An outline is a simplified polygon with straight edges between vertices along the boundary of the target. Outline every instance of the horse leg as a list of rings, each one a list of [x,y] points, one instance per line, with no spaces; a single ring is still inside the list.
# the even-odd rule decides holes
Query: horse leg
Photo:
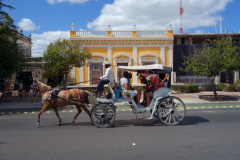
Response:
[[[81,107],[89,116],[91,120],[91,114],[89,110],[84,106],[81,106]],[[90,124],[93,125],[92,120]]]
[[[76,106],[76,107],[78,111],[76,115],[74,117],[72,122],[70,123],[74,124],[76,119],[78,116],[82,111],[81,107],[77,105]]]
[[[44,106],[40,111],[38,114],[37,125],[38,127],[40,124],[40,115],[48,109],[51,108],[45,105]]]
[[[59,121],[58,126],[61,126],[61,123],[62,121],[59,115],[58,111],[56,107],[53,107],[54,110],[57,117],[58,117]]]

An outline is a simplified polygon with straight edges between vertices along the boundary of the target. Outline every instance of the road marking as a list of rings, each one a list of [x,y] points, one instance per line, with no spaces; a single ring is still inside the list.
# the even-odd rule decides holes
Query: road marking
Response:
[[[61,112],[65,112],[67,111],[63,111]]]
[[[50,111],[47,111],[47,113],[50,113]]]
[[[24,114],[27,114],[29,112],[24,112]]]
[[[212,108],[210,105],[209,108]]]
[[[118,109],[115,110],[118,111]]]
[[[206,107],[201,107],[204,108]]]
[[[194,107],[197,109],[199,107]]]
[[[12,114],[12,112],[7,113],[10,114]]]
[[[72,110],[69,112],[74,112]]]
[[[122,109],[122,111],[126,111],[126,109]]]
[[[219,108],[219,106],[216,106],[216,108]]]
[[[223,108],[226,108],[226,106],[223,106]]]
[[[230,106],[231,109],[233,106]]]
[[[34,111],[31,113],[36,113]]]
[[[132,109],[129,110],[132,111]]]
[[[4,112],[1,112],[1,114],[4,114]]]
[[[239,108],[240,106],[236,106]]]
[[[137,144],[133,143],[133,146]]]
[[[16,114],[19,114],[21,112],[16,112]]]

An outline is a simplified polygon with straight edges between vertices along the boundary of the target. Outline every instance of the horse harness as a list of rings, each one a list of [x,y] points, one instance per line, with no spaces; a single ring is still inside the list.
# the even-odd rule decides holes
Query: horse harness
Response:
[[[58,95],[61,90],[58,87],[53,89],[41,91],[39,92],[47,92],[48,90],[48,94],[47,98],[41,98],[44,100],[53,100],[53,107],[57,107],[56,102],[57,104],[57,99],[59,98],[64,99],[66,98],[63,98],[59,96]],[[81,99],[80,95],[80,91],[79,88],[77,88],[78,98],[69,98],[69,91],[68,89],[66,90],[67,94],[67,99],[65,100],[69,101],[70,100],[79,101],[83,101],[88,104],[89,104],[88,95],[85,91],[84,93],[85,95],[85,99]]]

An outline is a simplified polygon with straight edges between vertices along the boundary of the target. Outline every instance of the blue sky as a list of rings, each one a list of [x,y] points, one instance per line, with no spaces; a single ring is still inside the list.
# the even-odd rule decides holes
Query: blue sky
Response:
[[[73,21],[75,30],[107,30],[107,24],[110,23],[112,30],[132,30],[132,24],[135,23],[137,30],[152,30],[165,29],[169,23],[172,23],[174,32],[178,34],[179,22],[179,0],[106,0],[4,0],[3,3],[14,7],[17,9],[11,11],[7,9],[4,10],[12,17],[16,25],[23,29],[23,33],[25,36],[32,35],[32,43],[33,41],[32,54],[34,57],[41,56],[49,43],[59,38],[69,38],[69,30],[71,30],[71,24]],[[229,33],[234,32],[240,32],[240,21],[239,14],[240,0],[183,0],[183,6],[184,10],[183,17],[183,23],[184,31],[188,33],[216,33],[215,23],[219,34],[219,22],[221,16],[223,20],[222,22],[223,32],[225,32],[225,26]]]

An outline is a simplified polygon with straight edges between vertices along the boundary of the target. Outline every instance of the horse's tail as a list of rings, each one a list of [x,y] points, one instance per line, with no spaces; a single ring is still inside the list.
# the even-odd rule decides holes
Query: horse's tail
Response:
[[[94,106],[97,104],[95,99],[92,93],[86,90],[83,91],[88,94],[90,103],[91,104]]]

